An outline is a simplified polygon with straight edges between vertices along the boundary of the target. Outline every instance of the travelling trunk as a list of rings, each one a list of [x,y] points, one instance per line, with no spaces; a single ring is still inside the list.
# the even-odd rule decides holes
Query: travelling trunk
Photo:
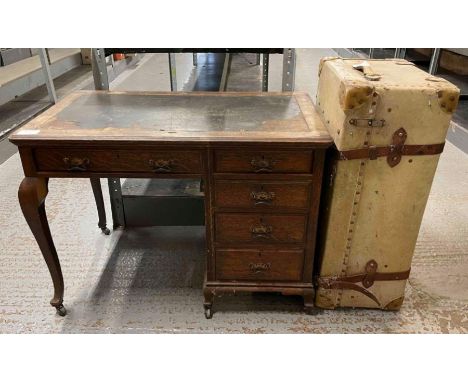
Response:
[[[409,276],[412,257],[429,192],[452,114],[458,103],[459,89],[444,79],[432,76],[405,60],[371,60],[323,58],[320,65],[317,106],[335,144],[328,161],[329,175],[324,181],[324,197],[321,215],[321,242],[318,250],[316,284],[317,288],[316,305],[322,308],[349,307],[378,308],[398,311],[403,301],[406,282]]]

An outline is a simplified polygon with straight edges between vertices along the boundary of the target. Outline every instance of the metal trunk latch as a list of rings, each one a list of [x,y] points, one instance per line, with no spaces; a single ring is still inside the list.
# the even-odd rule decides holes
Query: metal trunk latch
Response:
[[[371,118],[365,119],[366,118],[358,119],[354,118],[349,120],[349,123],[354,126],[359,127],[384,127],[385,123],[385,120],[369,119]]]

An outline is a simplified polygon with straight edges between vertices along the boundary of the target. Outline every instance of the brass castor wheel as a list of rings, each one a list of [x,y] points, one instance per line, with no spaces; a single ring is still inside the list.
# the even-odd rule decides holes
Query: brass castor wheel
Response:
[[[207,319],[211,319],[213,316],[213,311],[211,306],[204,306],[204,310],[205,318]]]
[[[108,235],[110,235],[110,229],[106,227],[100,227],[103,234]]]
[[[60,305],[55,307],[58,315],[62,317],[66,316],[67,312],[67,311],[63,304]]]
[[[101,228],[102,233],[105,235],[110,235],[110,229],[106,227],[108,226],[104,225],[100,225],[99,223],[98,227]]]

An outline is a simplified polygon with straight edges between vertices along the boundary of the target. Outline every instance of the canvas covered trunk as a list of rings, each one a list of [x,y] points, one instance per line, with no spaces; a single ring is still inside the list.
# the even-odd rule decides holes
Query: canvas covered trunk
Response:
[[[336,147],[330,154],[328,181],[326,180],[322,212],[321,237],[317,258],[316,305],[323,308],[348,307],[362,307],[394,310],[399,309],[403,301],[406,282],[409,276],[413,254],[421,222],[440,154],[442,150],[452,114],[458,102],[459,89],[446,80],[432,76],[405,60],[367,60],[323,58],[320,66],[317,105]]]

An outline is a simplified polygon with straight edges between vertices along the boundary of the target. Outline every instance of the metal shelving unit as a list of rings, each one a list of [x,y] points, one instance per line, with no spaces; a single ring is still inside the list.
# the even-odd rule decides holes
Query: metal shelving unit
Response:
[[[57,101],[57,97],[50,69],[50,59],[48,53],[47,48],[40,48],[38,53],[41,63],[42,69],[44,76],[46,86],[48,91],[50,103],[55,104]]]
[[[259,66],[262,61],[262,91],[268,91],[269,69],[269,54],[283,54],[282,83],[282,91],[294,91],[295,77],[296,57],[295,50],[291,48],[197,48],[92,48],[92,62],[94,82],[96,90],[109,90],[109,79],[107,68],[106,57],[110,56],[115,53],[122,53],[126,54],[137,53],[164,53],[168,54],[168,61],[170,77],[170,83],[171,91],[177,91],[176,54],[181,53],[193,53],[193,66],[198,66],[198,53],[222,53],[226,54],[225,67],[230,65],[230,55],[234,53],[257,53],[256,62]],[[113,222],[114,227],[125,226],[125,214],[122,193],[122,185],[119,178],[109,178],[108,182],[110,197]],[[99,214],[99,227],[107,234],[105,218],[104,206],[102,202],[102,193],[99,179],[91,180],[94,191]],[[170,225],[200,225],[200,220],[191,218],[177,224],[174,222]],[[225,74],[221,82],[228,81]],[[201,195],[197,195],[193,198],[199,198]],[[145,196],[134,196],[134,198],[141,197]],[[261,55],[263,55],[263,60],[261,60]],[[221,90],[226,87],[221,86]]]
[[[283,54],[282,91],[294,91],[294,86],[296,59],[295,49],[289,48],[97,48],[103,50],[105,58],[115,53],[122,53],[126,54],[135,53],[168,53],[168,59],[169,69],[171,80],[171,90],[174,91],[177,89],[177,77],[175,61],[177,53],[193,53],[193,66],[198,66],[198,59],[197,55],[200,53],[223,53],[227,54],[242,53],[253,53],[257,54],[257,64],[263,63],[262,72],[262,91],[268,91],[269,63],[269,54]],[[263,55],[263,61],[261,60],[260,55]]]
[[[48,93],[50,104],[45,105],[39,109],[35,110],[35,114],[29,114],[22,117],[24,118],[9,126],[0,130],[0,140],[4,137],[10,132],[22,124],[36,114],[46,109],[57,102],[57,97],[53,80],[51,73],[50,64],[50,60],[47,48],[38,48],[37,51],[40,61],[41,65],[41,69],[44,77],[44,82],[46,86]]]

